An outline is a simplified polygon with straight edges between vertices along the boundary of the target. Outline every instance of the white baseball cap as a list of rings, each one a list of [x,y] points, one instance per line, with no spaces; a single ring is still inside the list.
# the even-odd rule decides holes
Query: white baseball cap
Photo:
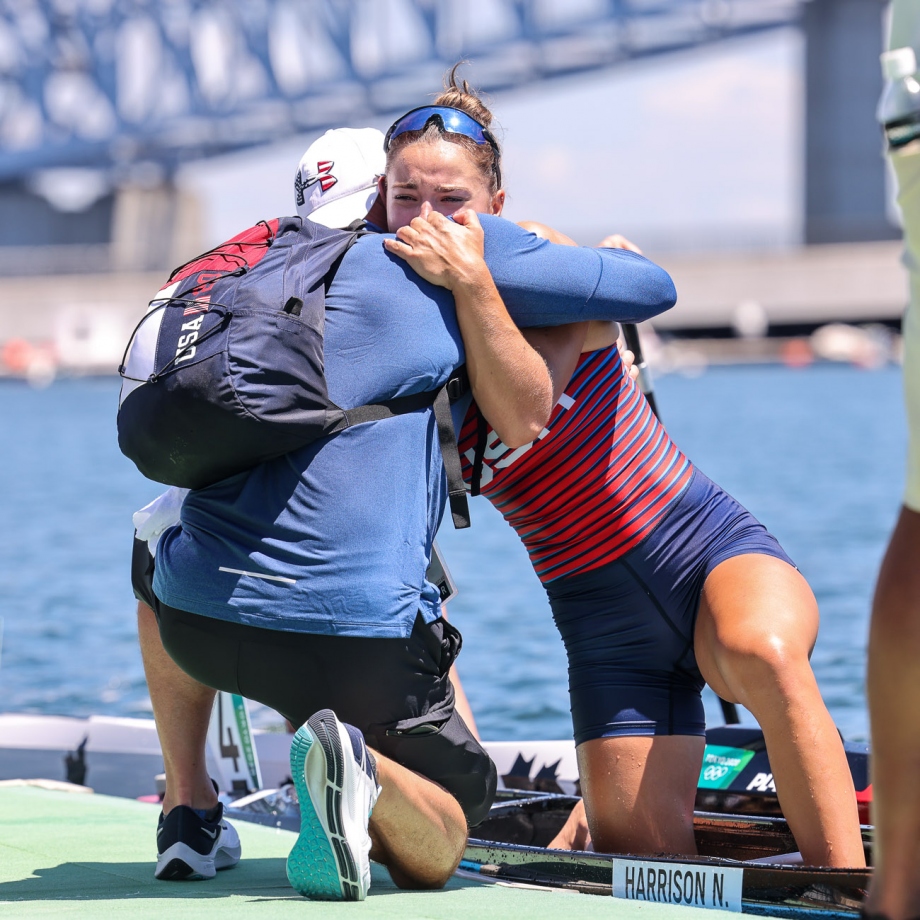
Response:
[[[331,228],[340,228],[364,217],[377,196],[377,178],[385,172],[386,158],[383,148],[384,134],[375,128],[339,128],[330,130],[308,147],[301,160],[295,175],[295,201],[299,215]]]

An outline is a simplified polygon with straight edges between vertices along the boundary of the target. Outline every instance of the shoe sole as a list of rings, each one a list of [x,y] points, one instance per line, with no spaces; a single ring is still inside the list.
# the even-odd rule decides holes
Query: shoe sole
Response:
[[[211,857],[200,854],[184,843],[177,842],[158,857],[155,877],[160,880],[169,881],[187,881],[206,880],[215,877],[216,873],[215,860]]]
[[[221,833],[214,851],[208,855],[201,854],[180,840],[158,856],[155,878],[166,881],[188,881],[207,880],[215,877],[217,871],[234,867],[240,860],[241,848],[234,829],[228,825]],[[236,839],[235,843],[229,843],[224,840],[224,836],[231,837],[231,832]]]
[[[290,755],[293,779],[300,805],[301,819],[300,834],[287,860],[287,876],[293,888],[307,898],[324,900],[364,900],[367,892],[361,890],[357,865],[350,847],[343,834],[341,811],[345,767],[343,750],[334,712],[326,710],[314,714],[294,736]],[[306,761],[314,745],[319,745],[325,760],[325,778],[324,801],[326,824],[318,814],[306,781]]]

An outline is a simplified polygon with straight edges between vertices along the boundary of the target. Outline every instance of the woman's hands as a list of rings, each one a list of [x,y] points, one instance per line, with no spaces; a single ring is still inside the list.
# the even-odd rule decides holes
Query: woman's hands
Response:
[[[384,244],[387,250],[405,260],[424,280],[452,291],[459,285],[483,283],[483,275],[491,277],[484,261],[484,234],[476,212],[468,208],[457,210],[450,219],[434,210],[426,201],[421,207],[421,213],[406,226],[396,231],[396,240],[385,239]]]
[[[545,427],[553,408],[553,385],[548,368],[540,354],[524,338],[509,316],[483,257],[484,234],[476,213],[466,207],[454,213],[452,220],[435,211],[425,202],[418,217],[397,231],[395,240],[387,239],[383,243],[389,252],[403,259],[426,281],[452,291],[457,317],[466,352],[466,365],[473,394],[482,413],[505,445],[514,448],[533,441]]]

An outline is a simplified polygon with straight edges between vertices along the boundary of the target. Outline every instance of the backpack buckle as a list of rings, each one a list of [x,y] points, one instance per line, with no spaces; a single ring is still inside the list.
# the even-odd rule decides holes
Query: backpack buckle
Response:
[[[447,382],[446,387],[449,400],[452,404],[457,401],[469,391],[469,381],[465,366],[461,366]]]

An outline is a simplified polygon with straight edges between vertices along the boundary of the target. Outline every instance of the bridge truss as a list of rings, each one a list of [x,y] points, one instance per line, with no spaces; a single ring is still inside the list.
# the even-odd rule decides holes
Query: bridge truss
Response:
[[[183,162],[235,150],[334,125],[353,124],[415,105],[439,87],[445,69],[461,58],[475,62],[471,75],[476,85],[493,92],[557,77],[591,71],[797,23],[805,0],[0,0],[0,181],[20,178],[40,169],[83,166],[106,170],[114,177],[138,163],[157,163],[168,173]]]

